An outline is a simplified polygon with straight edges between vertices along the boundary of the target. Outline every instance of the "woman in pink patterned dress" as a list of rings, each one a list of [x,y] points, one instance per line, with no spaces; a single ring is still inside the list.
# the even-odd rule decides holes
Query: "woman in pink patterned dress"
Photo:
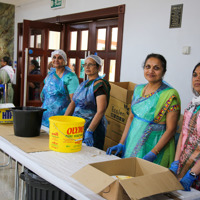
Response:
[[[200,170],[200,62],[195,67],[193,71],[192,78],[192,84],[194,96],[188,107],[186,109],[184,113],[183,123],[182,127],[182,131],[179,139],[176,152],[175,161],[171,165],[170,170],[174,172],[177,176],[186,191],[190,191],[191,186],[199,190],[200,190],[200,176],[199,178]]]

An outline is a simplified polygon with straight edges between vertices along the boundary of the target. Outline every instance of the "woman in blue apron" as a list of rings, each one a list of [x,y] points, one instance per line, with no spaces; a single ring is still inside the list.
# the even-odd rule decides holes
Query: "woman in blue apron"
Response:
[[[90,55],[85,59],[85,63],[83,66],[85,70],[85,74],[88,76],[88,80],[81,83],[75,92],[71,102],[66,111],[64,115],[71,115],[83,118],[87,121],[86,122],[84,128],[84,137],[83,142],[88,146],[93,146],[100,149],[103,149],[105,137],[106,129],[106,120],[104,114],[108,105],[109,101],[110,91],[110,86],[108,82],[100,77],[98,74],[100,70],[102,64],[102,60],[99,56],[95,55]]]
[[[77,77],[75,73],[71,72],[70,68],[66,66],[67,61],[67,57],[65,52],[62,50],[56,50],[51,53],[51,55],[53,67],[48,74],[44,81],[45,84],[41,93],[42,107],[48,110],[43,113],[42,125],[49,127],[49,117],[59,115],[64,115],[65,112],[73,96],[73,94],[77,88],[79,84],[78,78]]]

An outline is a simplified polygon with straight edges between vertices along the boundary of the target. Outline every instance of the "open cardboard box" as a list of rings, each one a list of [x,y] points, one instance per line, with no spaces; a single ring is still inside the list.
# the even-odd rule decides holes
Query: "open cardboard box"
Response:
[[[136,85],[135,83],[129,82],[110,82],[111,87],[110,96],[111,96],[125,103],[130,104],[131,104],[133,92]]]
[[[136,200],[153,195],[161,193],[173,191],[178,190],[183,188],[175,176],[166,168],[158,165],[139,158],[133,157],[135,158],[128,158],[102,162],[87,165],[72,175],[72,177],[90,189],[94,192],[109,200]],[[122,180],[113,178],[114,175],[119,175],[132,176],[133,178]]]

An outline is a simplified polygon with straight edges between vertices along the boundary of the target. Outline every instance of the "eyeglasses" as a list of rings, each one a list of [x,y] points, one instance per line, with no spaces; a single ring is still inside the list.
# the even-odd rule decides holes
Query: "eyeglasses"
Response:
[[[57,59],[56,58],[60,60],[64,59],[63,58],[63,57],[59,55],[60,56],[53,56],[52,60],[53,59]]]
[[[81,66],[86,67],[88,66],[89,68],[96,65],[97,64],[90,63],[88,64],[84,64]]]

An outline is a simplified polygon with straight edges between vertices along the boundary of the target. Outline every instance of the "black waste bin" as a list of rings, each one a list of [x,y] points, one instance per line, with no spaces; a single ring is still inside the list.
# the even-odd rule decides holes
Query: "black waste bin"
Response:
[[[25,181],[26,189],[26,200],[76,200],[52,184],[42,178],[36,174],[31,171],[27,169],[25,169],[23,173],[20,174],[20,178]]]
[[[30,106],[28,107],[16,107],[12,108],[13,115],[14,129],[14,133],[16,136],[23,137],[35,137],[40,135],[40,131],[42,120],[43,112],[47,110],[40,107],[36,107]]]

